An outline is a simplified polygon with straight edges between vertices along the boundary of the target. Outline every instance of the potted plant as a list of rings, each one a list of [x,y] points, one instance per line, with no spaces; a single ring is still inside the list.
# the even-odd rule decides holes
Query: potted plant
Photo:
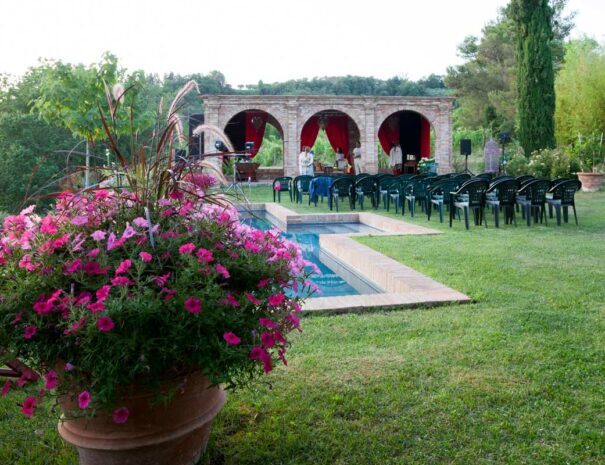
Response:
[[[582,171],[577,173],[578,178],[582,184],[582,190],[585,192],[596,192],[601,188],[605,174],[605,165],[602,148],[603,142],[603,132],[599,135],[595,134],[583,140],[580,134],[578,142],[575,148],[579,156]]]
[[[81,464],[194,464],[204,450],[212,420],[225,402],[222,386],[229,388],[244,385],[260,373],[271,371],[275,363],[286,363],[289,332],[299,328],[301,290],[309,289],[308,268],[299,248],[273,231],[261,232],[238,222],[238,212],[222,198],[199,188],[213,183],[206,178],[200,184],[194,165],[173,162],[179,122],[172,104],[164,129],[152,131],[150,144],[139,144],[134,136],[129,153],[125,153],[112,128],[122,96],[112,100],[111,116],[102,115],[109,147],[118,158],[127,188],[98,188],[58,194],[55,206],[44,216],[31,207],[5,219],[0,236],[0,364],[20,368],[20,378],[2,383],[2,396],[18,389],[22,414],[30,417],[41,403],[54,397],[63,411],[58,430],[64,439],[78,448]]]

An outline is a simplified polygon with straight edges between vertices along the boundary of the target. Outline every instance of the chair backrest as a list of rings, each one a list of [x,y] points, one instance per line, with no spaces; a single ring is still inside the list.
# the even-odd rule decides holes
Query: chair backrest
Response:
[[[413,194],[417,198],[422,198],[427,196],[428,189],[431,185],[435,183],[435,177],[418,177],[414,179],[411,179],[406,188],[406,194]]]
[[[371,176],[370,174],[366,173],[360,173],[362,174],[358,174],[354,175],[355,180],[357,180],[362,179],[362,178]]]
[[[529,181],[534,180],[535,178],[534,176],[528,175],[520,175],[522,176],[517,176],[515,179],[521,184],[519,185],[523,185]]]
[[[491,182],[492,185],[497,182],[502,180],[513,179],[514,179],[514,177],[506,175],[501,175],[503,176],[498,176],[492,179]]]
[[[355,182],[354,187],[356,191],[361,191],[365,193],[372,193],[376,192],[377,187],[379,180],[372,176],[371,177],[367,177],[359,179]]]
[[[574,180],[574,178],[556,178],[558,179],[551,180],[551,187],[553,187],[565,181],[572,180]]]
[[[437,195],[442,195],[445,197],[443,199],[446,204],[449,202],[449,193],[454,192],[459,188],[462,183],[462,181],[455,178],[449,178],[433,184],[428,187],[428,193],[430,196]]]
[[[283,191],[289,191],[291,187],[292,183],[292,177],[284,176],[280,177],[278,177],[274,179],[272,185],[272,186],[274,190],[276,186],[279,182],[280,186],[280,190]]]
[[[339,196],[347,196],[351,194],[351,191],[355,183],[353,177],[339,177],[334,179],[331,184],[329,188],[330,196],[335,192],[337,192]]]
[[[388,190],[394,183],[398,182],[398,178],[392,175],[390,176],[383,177],[378,179],[378,189],[381,190]]]
[[[460,174],[456,174],[453,178],[457,179],[462,183],[466,181],[471,179],[472,177],[470,174],[466,173],[462,173]]]
[[[495,192],[498,200],[502,205],[510,205],[514,204],[517,191],[519,188],[519,182],[515,179],[511,177],[501,177],[504,178],[497,181],[492,182],[486,192]]]
[[[474,179],[484,179],[490,181],[492,180],[492,174],[490,173],[481,173],[474,176]]]
[[[545,201],[545,197],[550,188],[550,181],[545,179],[534,179],[521,186],[521,187],[518,191],[518,195],[525,195],[529,201],[530,200],[532,204],[543,204]]]
[[[562,204],[569,204],[573,203],[576,191],[578,191],[581,187],[581,182],[577,180],[573,179],[568,179],[562,181],[551,187],[548,192],[553,194],[553,199],[560,200]]]
[[[398,179],[401,180],[407,180],[413,177],[414,177],[414,175],[410,173],[405,173],[407,174],[402,174],[397,176]]]
[[[472,179],[463,183],[455,193],[455,195],[466,194],[468,195],[469,206],[479,206],[483,204],[484,195],[489,187],[489,181],[479,178],[481,179]]]
[[[293,181],[293,185],[295,189],[301,192],[306,193],[310,190],[309,189],[310,184],[314,177],[309,175],[302,175],[295,177]]]

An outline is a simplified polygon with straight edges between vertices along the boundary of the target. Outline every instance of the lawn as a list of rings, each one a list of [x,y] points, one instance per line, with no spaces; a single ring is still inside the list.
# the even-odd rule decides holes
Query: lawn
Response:
[[[289,367],[274,371],[253,389],[230,393],[227,405],[215,423],[205,464],[600,464],[605,463],[605,227],[605,193],[578,195],[580,225],[525,226],[493,228],[473,227],[468,232],[457,222],[452,230],[419,214],[411,222],[443,230],[445,234],[428,237],[366,237],[358,240],[472,297],[476,304],[352,315],[307,317],[291,351]],[[0,400],[0,464],[54,465],[75,463],[75,455],[58,439],[50,412],[43,412],[30,421],[23,418],[15,404],[20,398],[10,395]],[[252,188],[252,200],[269,201],[270,189]],[[293,208],[301,212],[327,211],[326,206]],[[293,207],[288,199],[281,204]]]

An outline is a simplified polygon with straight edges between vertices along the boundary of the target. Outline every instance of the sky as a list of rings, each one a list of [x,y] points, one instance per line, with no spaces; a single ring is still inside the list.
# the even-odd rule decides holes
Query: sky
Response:
[[[382,79],[399,76],[415,80],[431,74],[444,74],[448,66],[462,63],[455,49],[466,35],[479,35],[485,24],[497,17],[499,8],[507,4],[508,0],[344,0],[255,0],[163,0],[0,0],[0,72],[20,76],[41,58],[88,64],[97,62],[106,50],[118,56],[120,64],[130,70],[140,69],[161,75],[168,72],[183,74],[221,71],[230,85],[255,84],[260,80],[269,83],[291,79],[343,75],[373,76]],[[572,36],[589,35],[604,43],[605,0],[568,0],[568,10],[577,12],[575,29]]]

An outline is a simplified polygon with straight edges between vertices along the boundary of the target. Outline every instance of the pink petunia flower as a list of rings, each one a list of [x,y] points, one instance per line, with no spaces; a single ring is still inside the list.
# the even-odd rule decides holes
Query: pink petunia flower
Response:
[[[135,229],[127,222],[126,225],[126,227],[122,235],[121,240],[126,240],[136,235],[137,233]]]
[[[76,216],[71,220],[71,224],[73,225],[80,226],[84,225],[88,223],[88,217],[79,215],[77,216]]]
[[[233,307],[240,307],[240,303],[239,302],[232,294],[228,292],[222,302]]]
[[[24,337],[26,340],[30,340],[37,332],[37,327],[34,325],[29,325],[25,327],[24,332]]]
[[[56,388],[59,383],[59,381],[56,373],[54,370],[50,370],[46,375],[45,377],[46,381],[45,385],[45,389],[51,390],[55,388]]]
[[[267,278],[258,282],[257,287],[259,288],[263,288],[268,285],[271,280],[271,278]]]
[[[148,223],[146,219],[142,217],[138,217],[133,220],[133,224],[138,227],[142,228],[146,228],[148,227]]]
[[[117,286],[128,286],[134,284],[134,282],[127,277],[123,276],[119,276],[114,278],[111,280],[112,285]]]
[[[11,387],[11,382],[8,380],[7,380],[4,385],[0,393],[0,397],[1,395],[3,397],[7,395]]]
[[[66,371],[73,371],[75,368],[76,367],[72,364],[68,362],[64,365],[65,372]]]
[[[127,272],[131,267],[132,266],[132,262],[130,259],[126,259],[120,263],[115,272],[115,275],[123,274]]]
[[[22,321],[22,312],[19,312],[11,322],[12,325],[14,325],[21,321]]]
[[[245,296],[248,301],[255,305],[259,305],[263,302],[257,298],[253,295],[249,293],[246,293]]]
[[[121,407],[113,411],[112,417],[113,421],[118,424],[122,424],[127,422],[129,415],[129,410],[125,407]]]
[[[225,341],[229,344],[234,345],[239,345],[241,341],[241,339],[232,332],[226,332],[228,333],[224,333],[223,337]]]
[[[87,408],[89,405],[91,401],[91,397],[89,392],[88,391],[84,391],[79,394],[78,399],[78,404],[79,408],[83,410]]]
[[[197,258],[200,263],[209,263],[213,261],[214,260],[213,255],[211,251],[200,247],[196,253]]]
[[[153,258],[151,254],[148,253],[143,251],[139,253],[139,256],[143,262],[150,262],[152,259]]]
[[[41,224],[40,231],[41,233],[51,235],[57,233],[58,231],[57,223],[54,217],[50,215],[47,215],[42,219]]]
[[[171,275],[171,273],[167,273],[161,276],[157,276],[153,278],[153,282],[159,287],[164,287],[166,284]]]
[[[96,291],[96,296],[98,301],[102,302],[102,301],[106,300],[110,293],[111,287],[110,285],[104,285]]]
[[[65,269],[65,274],[69,275],[75,273],[79,271],[83,268],[82,261],[79,257],[72,262],[72,263],[68,265],[66,271]]]
[[[261,336],[261,342],[264,347],[270,348],[275,346],[275,339],[272,333],[264,332]]]
[[[97,321],[97,328],[101,331],[106,332],[111,331],[114,327],[115,326],[113,320],[109,317],[100,317]]]
[[[226,279],[230,278],[230,274],[228,270],[222,265],[220,264],[216,264],[215,269],[218,274],[222,276]]]
[[[278,328],[279,325],[275,322],[272,320],[268,318],[260,318],[259,320],[259,324],[264,327],[270,329],[274,329]]]
[[[85,255],[89,258],[93,258],[95,257],[100,253],[100,249],[98,248],[94,248],[96,249],[93,249]]]
[[[87,262],[84,266],[84,272],[88,275],[103,275],[107,273],[109,269],[109,265],[103,268],[100,267],[99,263],[95,261],[90,261],[92,262]]]
[[[192,243],[188,243],[179,247],[179,253],[182,254],[191,254],[195,249],[195,245]]]
[[[200,299],[196,297],[190,297],[185,301],[184,305],[188,312],[195,314],[200,313],[202,309],[202,304]]]
[[[87,305],[87,309],[93,313],[101,312],[105,310],[106,308],[103,302],[102,301],[98,301],[93,303],[92,302]]]
[[[269,306],[276,307],[282,304],[285,299],[285,295],[283,293],[279,293],[279,294],[272,295],[268,297],[267,301]]]
[[[36,400],[34,397],[30,396],[24,400],[23,406],[20,412],[24,414],[29,417],[33,416],[35,405],[36,407]]]
[[[99,241],[104,240],[106,236],[106,232],[105,231],[97,230],[91,234],[91,238],[95,241]]]

